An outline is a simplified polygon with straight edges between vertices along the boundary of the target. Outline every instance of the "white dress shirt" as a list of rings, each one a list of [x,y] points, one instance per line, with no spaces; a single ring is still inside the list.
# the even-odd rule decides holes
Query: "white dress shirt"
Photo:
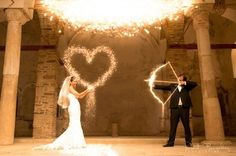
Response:
[[[180,96],[178,104],[179,105],[183,106],[182,105],[182,101]],[[182,86],[180,85],[177,86],[179,91],[180,93],[182,89]]]

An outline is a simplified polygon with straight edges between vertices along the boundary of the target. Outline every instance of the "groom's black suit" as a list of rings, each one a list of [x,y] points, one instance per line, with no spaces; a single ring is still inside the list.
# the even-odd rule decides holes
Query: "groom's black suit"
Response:
[[[189,110],[192,105],[191,99],[189,93],[189,91],[196,87],[197,85],[197,83],[190,81],[186,81],[186,85],[182,85],[182,88],[180,92],[178,88],[177,89],[177,85],[173,84],[167,85],[169,86],[163,85],[155,85],[154,88],[155,89],[167,90],[173,92],[174,92],[170,100],[171,117],[170,118],[170,130],[168,144],[170,145],[174,145],[174,144],[175,139],[177,126],[180,118],[184,127],[185,133],[185,138],[186,144],[192,143],[192,139],[191,132],[189,124]],[[179,101],[181,98],[182,105],[179,105]]]

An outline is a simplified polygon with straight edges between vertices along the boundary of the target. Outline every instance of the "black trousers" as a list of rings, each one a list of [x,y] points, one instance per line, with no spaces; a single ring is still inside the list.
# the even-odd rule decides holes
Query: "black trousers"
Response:
[[[179,120],[180,118],[181,120],[184,128],[185,134],[185,138],[186,144],[188,143],[192,143],[192,139],[191,132],[189,124],[189,108],[178,107],[180,108],[175,108],[171,109],[170,124],[170,130],[168,144],[172,144],[174,145],[175,138],[176,136],[176,132]]]

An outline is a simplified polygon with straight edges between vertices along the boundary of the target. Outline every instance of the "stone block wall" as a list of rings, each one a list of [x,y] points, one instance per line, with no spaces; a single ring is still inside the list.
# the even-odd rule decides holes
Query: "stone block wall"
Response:
[[[34,110],[33,136],[35,138],[51,138],[56,136],[57,104],[58,88],[57,79],[58,69],[59,63],[58,65],[56,50],[54,49],[50,49],[46,50],[39,50],[38,59],[36,87],[36,94]],[[55,33],[55,29],[57,24],[55,20],[51,21],[44,14],[45,12],[43,7],[40,2],[40,0],[35,0],[35,8],[37,12],[39,19],[41,32],[40,41],[40,45],[56,45],[57,41],[57,37]]]
[[[56,125],[57,103],[58,89],[57,80],[58,64],[56,54],[57,53],[53,50],[45,50],[43,51],[39,51],[38,62],[37,73],[36,90],[36,94],[34,112],[33,134],[34,139],[35,138],[48,138],[55,137],[56,135]]]

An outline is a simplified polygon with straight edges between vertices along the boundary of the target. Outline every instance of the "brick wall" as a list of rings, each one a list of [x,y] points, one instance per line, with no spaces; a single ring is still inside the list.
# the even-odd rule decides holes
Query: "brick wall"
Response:
[[[56,136],[56,126],[57,104],[58,89],[57,78],[58,69],[59,65],[57,59],[57,53],[55,49],[51,49],[47,50],[40,50],[38,56],[37,69],[36,92],[35,104],[34,109],[33,135],[34,138],[50,138]],[[58,37],[56,33],[55,34],[56,21],[50,21],[48,17],[44,16],[44,9],[40,3],[40,0],[36,0],[35,7],[38,14],[40,23],[41,31],[41,45],[56,45]]]
[[[57,103],[58,87],[56,78],[58,70],[58,65],[57,58],[55,54],[56,52],[52,50],[47,50],[49,51],[39,51],[38,62],[37,71],[36,92],[35,104],[34,111],[33,135],[34,138],[46,138],[55,137],[56,135],[56,123]]]

